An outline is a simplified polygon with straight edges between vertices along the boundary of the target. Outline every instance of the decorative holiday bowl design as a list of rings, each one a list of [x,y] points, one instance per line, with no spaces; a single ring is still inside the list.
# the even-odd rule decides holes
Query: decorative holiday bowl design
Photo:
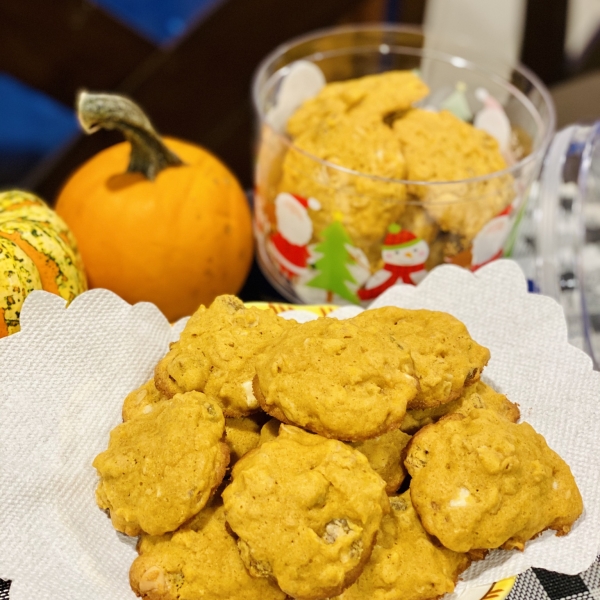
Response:
[[[275,51],[262,62],[255,76],[253,91],[258,130],[255,182],[255,232],[260,266],[273,285],[290,301],[309,303],[363,304],[397,283],[417,284],[433,267],[447,262],[475,270],[510,251],[515,227],[530,185],[537,175],[554,127],[554,111],[548,92],[536,77],[521,67],[510,67],[501,76],[463,59],[424,48],[424,36],[415,30],[389,24],[330,29],[293,40]],[[457,180],[444,180],[441,165],[465,141],[449,139],[447,146],[429,153],[427,139],[417,150],[423,155],[422,165],[404,178],[390,176],[386,164],[398,158],[381,152],[374,134],[349,130],[343,152],[353,152],[357,163],[370,152],[381,162],[382,170],[349,168],[334,160],[326,160],[299,146],[285,130],[289,119],[305,101],[314,97],[330,82],[347,81],[387,71],[403,72],[411,85],[411,73],[417,73],[429,92],[411,105],[422,113],[442,112],[494,137],[501,155],[499,171],[473,176],[463,170]],[[488,160],[480,149],[474,147],[472,162]],[[417,128],[413,138],[423,133]]]

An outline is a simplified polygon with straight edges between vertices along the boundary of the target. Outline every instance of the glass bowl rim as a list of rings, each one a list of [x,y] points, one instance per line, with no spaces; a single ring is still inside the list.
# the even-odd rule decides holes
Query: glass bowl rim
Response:
[[[363,31],[405,33],[420,35],[426,35],[418,26],[386,23],[369,23],[356,25],[346,25],[323,28],[292,38],[281,44],[268,54],[258,65],[252,77],[252,102],[261,126],[266,127],[289,147],[310,159],[328,168],[354,176],[382,182],[418,186],[443,186],[478,183],[496,179],[508,175],[519,176],[514,174],[533,162],[541,165],[541,161],[555,132],[556,124],[556,112],[550,92],[539,78],[530,69],[520,64],[506,64],[509,68],[524,77],[539,93],[548,111],[548,119],[545,125],[536,108],[534,114],[528,106],[528,110],[539,126],[546,128],[538,147],[528,155],[507,168],[484,175],[457,180],[429,181],[398,179],[364,173],[337,164],[318,157],[296,146],[290,137],[275,130],[268,124],[259,100],[261,80],[266,79],[267,69],[279,56],[297,45],[321,38],[328,35],[351,33]],[[523,102],[524,94],[502,76],[493,70],[481,66],[474,62],[449,53],[408,46],[395,46],[415,55],[442,61],[457,66],[454,62],[460,61],[460,67],[484,74],[499,85],[506,88],[526,106],[532,102]]]

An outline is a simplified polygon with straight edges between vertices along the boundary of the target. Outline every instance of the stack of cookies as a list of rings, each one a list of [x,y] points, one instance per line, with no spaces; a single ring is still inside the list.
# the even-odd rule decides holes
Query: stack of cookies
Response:
[[[582,512],[582,500],[569,467],[527,423],[519,423],[519,408],[479,379],[491,353],[471,338],[464,324],[446,313],[390,307],[366,311],[348,321],[323,318],[304,324],[282,319],[270,311],[246,307],[237,298],[222,295],[209,308],[201,307],[190,319],[180,337],[156,367],[154,378],[127,396],[123,408],[123,423],[112,431],[108,448],[93,461],[100,476],[96,497],[118,531],[139,537],[138,556],[130,570],[131,589],[146,600],[333,600],[432,600],[452,591],[461,572],[493,548],[522,550],[526,542],[549,528],[564,536]]]
[[[313,242],[319,241],[336,213],[342,213],[344,227],[355,246],[364,252],[373,271],[381,267],[381,247],[390,223],[396,223],[425,241],[430,247],[427,270],[442,263],[445,255],[453,256],[470,248],[476,236],[491,219],[503,213],[515,198],[515,182],[511,173],[485,177],[504,171],[508,166],[496,139],[446,110],[433,110],[419,106],[429,98],[430,90],[415,72],[406,70],[391,70],[354,79],[330,82],[315,96],[305,101],[288,120],[285,131],[294,144],[285,144],[285,154],[279,160],[264,156],[259,160],[258,183],[267,205],[274,204],[279,193],[288,193],[319,200],[320,210],[309,210],[314,229]],[[518,141],[522,136],[516,127],[511,136],[511,153],[518,156],[529,153]],[[457,182],[443,185],[425,185],[433,182]],[[263,152],[273,144],[264,143]]]

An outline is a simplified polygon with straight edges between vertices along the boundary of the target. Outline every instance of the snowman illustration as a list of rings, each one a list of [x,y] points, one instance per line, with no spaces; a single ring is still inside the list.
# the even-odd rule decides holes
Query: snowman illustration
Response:
[[[473,240],[471,251],[472,255],[471,264],[471,270],[475,271],[485,265],[501,257],[503,253],[504,245],[510,233],[513,222],[512,216],[513,208],[510,204],[506,209],[488,222],[478,233]]]
[[[284,192],[278,194],[275,200],[275,214],[277,226],[277,230],[270,238],[267,244],[268,251],[282,274],[293,282],[308,271],[311,255],[309,244],[313,234],[313,225],[308,210],[320,210],[321,204],[314,198],[307,199],[297,195]]]
[[[362,300],[374,299],[387,289],[397,283],[416,284],[426,276],[425,263],[429,254],[428,244],[408,230],[402,230],[398,224],[391,224],[382,247],[383,268],[375,273],[358,292],[358,297]]]

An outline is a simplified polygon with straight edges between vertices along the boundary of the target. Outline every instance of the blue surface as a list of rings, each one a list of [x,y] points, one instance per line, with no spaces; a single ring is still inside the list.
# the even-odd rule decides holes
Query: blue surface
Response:
[[[94,4],[102,8],[151,41],[159,45],[166,44],[176,39],[184,33],[190,25],[206,11],[217,4],[220,0],[93,0]]]
[[[32,168],[45,156],[61,146],[77,133],[79,129],[74,110],[27,86],[7,74],[0,72],[0,184],[4,187],[18,184],[28,171]]]
[[[74,110],[59,103],[47,96],[25,85],[11,76],[0,72],[0,141],[0,148],[4,150],[11,149],[15,151],[26,149],[40,153],[45,153],[53,149],[59,144],[78,130],[78,126]]]

